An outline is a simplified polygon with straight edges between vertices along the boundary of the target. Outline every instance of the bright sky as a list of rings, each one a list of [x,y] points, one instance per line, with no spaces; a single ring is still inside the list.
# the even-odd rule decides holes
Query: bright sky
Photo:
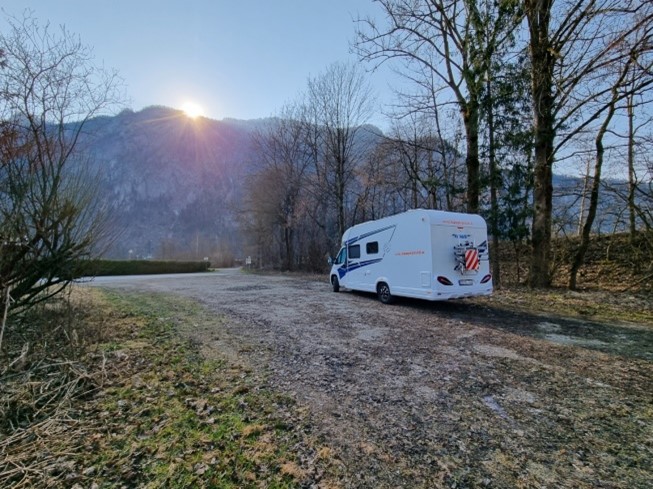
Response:
[[[379,7],[370,0],[37,0],[3,0],[2,8],[5,13],[20,17],[25,8],[30,8],[41,22],[49,21],[54,26],[64,24],[69,31],[80,36],[83,43],[93,47],[96,61],[118,70],[123,79],[134,111],[150,105],[163,105],[179,108],[189,101],[199,105],[207,117],[250,119],[272,116],[284,103],[295,99],[306,86],[308,77],[319,75],[334,61],[355,61],[356,57],[348,52],[355,35],[355,18],[379,15]],[[390,69],[383,69],[370,74],[370,83],[382,101],[390,102],[392,96],[389,87]],[[381,114],[372,122],[382,125]]]

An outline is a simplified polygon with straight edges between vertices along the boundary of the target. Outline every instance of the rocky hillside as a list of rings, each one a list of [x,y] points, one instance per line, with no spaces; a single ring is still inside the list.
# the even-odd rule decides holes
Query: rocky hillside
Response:
[[[108,257],[129,258],[186,254],[188,258],[200,258],[218,248],[229,254],[240,245],[235,223],[243,176],[254,161],[251,140],[252,133],[266,121],[217,121],[204,118],[191,119],[179,111],[162,107],[150,107],[139,112],[125,111],[114,117],[101,118],[90,121],[86,127],[88,135],[82,143],[94,164],[111,211],[113,224],[119,232],[119,237],[107,252]]]

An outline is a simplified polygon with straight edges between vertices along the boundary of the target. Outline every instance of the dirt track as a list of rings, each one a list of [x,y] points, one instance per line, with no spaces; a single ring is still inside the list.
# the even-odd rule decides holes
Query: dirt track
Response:
[[[180,329],[200,344],[206,354],[223,353],[261,373],[268,386],[286,393],[308,410],[312,432],[332,450],[341,487],[646,487],[653,475],[653,332],[645,328],[609,326],[520,314],[510,314],[468,301],[441,303],[402,301],[392,306],[383,306],[371,295],[342,292],[335,295],[327,282],[289,277],[251,275],[232,270],[199,276],[153,277],[97,280],[97,285],[177,294],[197,300],[207,308],[206,322],[196,325],[180,325]],[[321,475],[313,474],[313,484]]]

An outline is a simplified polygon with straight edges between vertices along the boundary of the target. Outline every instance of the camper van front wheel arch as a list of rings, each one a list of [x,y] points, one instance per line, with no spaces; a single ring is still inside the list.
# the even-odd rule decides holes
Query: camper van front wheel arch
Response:
[[[391,293],[390,288],[385,282],[380,282],[377,286],[377,294],[380,301],[384,304],[390,304],[395,300]]]
[[[333,275],[331,278],[331,282],[333,290],[333,292],[339,292],[340,287],[338,278],[336,277],[338,276]]]

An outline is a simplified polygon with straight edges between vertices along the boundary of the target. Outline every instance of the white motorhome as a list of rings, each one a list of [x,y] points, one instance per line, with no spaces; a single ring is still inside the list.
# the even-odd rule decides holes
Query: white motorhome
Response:
[[[491,294],[493,289],[489,263],[487,228],[485,221],[479,215],[420,209],[416,209],[381,219],[362,223],[347,229],[342,238],[342,247],[332,264],[330,280],[335,293],[343,287],[353,290],[376,292],[382,303],[390,303],[395,295],[434,301]]]

